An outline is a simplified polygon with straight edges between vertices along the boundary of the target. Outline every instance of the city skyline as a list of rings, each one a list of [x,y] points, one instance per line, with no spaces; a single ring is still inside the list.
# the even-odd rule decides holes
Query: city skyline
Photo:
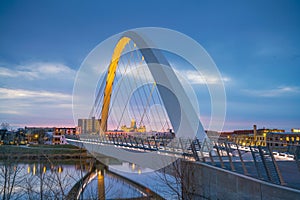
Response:
[[[298,80],[300,57],[299,35],[300,31],[300,3],[296,1],[261,1],[243,2],[233,1],[232,5],[219,1],[215,3],[200,2],[194,1],[184,4],[179,1],[154,2],[148,5],[138,5],[131,3],[117,7],[110,3],[97,2],[97,5],[84,4],[79,1],[67,2],[52,1],[42,3],[37,1],[21,2],[11,1],[0,3],[0,102],[0,121],[9,123],[14,126],[67,126],[74,125],[72,113],[72,97],[73,83],[80,65],[91,50],[102,41],[114,34],[131,28],[151,26],[170,28],[181,32],[193,38],[203,46],[215,62],[224,79],[227,98],[227,113],[224,130],[249,129],[256,123],[258,127],[291,129],[300,127],[300,114],[300,85]],[[114,12],[110,11],[114,6]]]

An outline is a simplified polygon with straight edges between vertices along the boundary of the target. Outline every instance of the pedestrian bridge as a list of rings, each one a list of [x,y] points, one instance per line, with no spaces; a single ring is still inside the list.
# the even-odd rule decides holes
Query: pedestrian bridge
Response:
[[[82,132],[79,138],[73,137],[66,138],[69,143],[85,148],[96,157],[101,154],[139,165],[144,168],[158,170],[167,167],[179,159],[193,163],[203,163],[234,173],[238,173],[277,185],[284,185],[289,182],[283,178],[282,172],[272,152],[267,147],[251,146],[245,148],[231,142],[218,140],[218,136],[214,137],[207,135],[201,123],[197,99],[191,86],[183,76],[190,63],[194,70],[192,74],[203,74],[208,76],[204,79],[208,82],[209,76],[214,75],[216,84],[207,84],[211,100],[211,107],[212,120],[218,112],[222,115],[213,119],[211,124],[216,123],[223,125],[225,113],[225,99],[224,86],[219,72],[215,69],[209,56],[200,53],[201,64],[194,62],[197,57],[197,51],[193,52],[193,56],[184,57],[186,65],[176,68],[169,60],[166,51],[171,49],[162,49],[138,30],[123,32],[116,41],[109,64],[100,77],[96,86],[93,91],[93,104],[87,106],[89,110],[89,116],[85,116],[86,120],[82,120],[80,125]],[[82,85],[87,85],[88,77],[85,73]],[[184,54],[190,50],[185,49],[180,55]],[[299,162],[298,156],[292,161]],[[188,39],[189,47],[194,47]],[[82,99],[86,99],[87,95],[82,95]],[[89,124],[91,118],[95,123]],[[130,127],[125,125],[132,121]],[[205,66],[213,66],[210,70]],[[169,37],[163,37],[167,41]],[[80,103],[79,108],[83,107]]]
[[[67,139],[69,143],[85,148],[96,157],[100,154],[135,164],[143,168],[149,168],[154,170],[158,170],[167,166],[179,159],[191,162],[201,162],[230,171],[235,172],[258,179],[280,185],[295,185],[295,182],[289,180],[286,174],[290,172],[287,170],[286,163],[289,162],[291,166],[295,166],[295,171],[294,175],[300,177],[300,171],[299,156],[292,159],[286,159],[284,162],[271,152],[268,147],[255,146],[244,147],[231,142],[207,140],[202,143],[198,140],[168,139],[142,138],[126,137],[118,135],[107,137],[101,137],[96,135],[92,136],[81,135],[80,139],[70,138]],[[297,145],[297,152],[300,148]],[[144,161],[149,159],[150,162]],[[300,189],[300,182],[298,186]]]

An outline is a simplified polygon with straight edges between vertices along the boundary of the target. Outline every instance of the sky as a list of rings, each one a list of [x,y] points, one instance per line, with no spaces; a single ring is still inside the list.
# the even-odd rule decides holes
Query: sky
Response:
[[[300,128],[300,84],[299,80],[300,68],[300,2],[287,0],[263,1],[155,1],[56,1],[29,1],[0,0],[0,122],[7,122],[14,126],[74,126],[72,111],[72,95],[73,85],[76,73],[84,59],[95,46],[110,36],[129,29],[141,27],[162,27],[179,31],[191,37],[203,46],[213,59],[222,75],[226,78],[225,84],[227,100],[227,109],[224,130],[250,129],[254,123],[260,128],[280,128],[288,130],[292,128]]]

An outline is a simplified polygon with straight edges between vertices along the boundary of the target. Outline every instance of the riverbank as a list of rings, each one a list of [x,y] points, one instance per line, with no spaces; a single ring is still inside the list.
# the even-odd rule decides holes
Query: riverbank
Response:
[[[13,159],[73,159],[88,158],[92,156],[88,154],[86,150],[72,145],[18,145],[20,146],[12,145],[0,145],[0,159],[8,159],[6,158]]]

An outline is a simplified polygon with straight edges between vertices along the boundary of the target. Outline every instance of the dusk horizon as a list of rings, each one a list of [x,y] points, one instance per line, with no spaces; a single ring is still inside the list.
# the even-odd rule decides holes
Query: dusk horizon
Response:
[[[290,0],[210,1],[204,0],[102,1],[62,0],[1,0],[0,6],[0,198],[4,200],[51,199],[93,199],[97,200],[110,199],[127,200],[131,199],[184,200],[198,199],[225,200],[264,199],[281,200],[300,199],[300,0]]]
[[[300,63],[300,15],[299,11],[300,5],[299,1],[262,1],[243,2],[233,1],[231,5],[221,1],[215,3],[194,1],[187,3],[178,1],[154,2],[146,7],[131,3],[114,8],[114,14],[109,11],[114,5],[108,2],[98,2],[94,5],[88,3],[84,4],[80,1],[66,2],[46,2],[30,1],[29,3],[13,1],[1,1],[0,8],[0,122],[7,122],[13,127],[37,126],[42,127],[73,127],[77,125],[73,118],[72,105],[73,86],[76,74],[87,55],[100,43],[113,35],[133,28],[146,27],[160,27],[178,31],[194,39],[206,50],[217,66],[223,78],[226,92],[227,108],[223,131],[229,131],[241,129],[252,129],[254,124],[259,128],[284,129],[288,132],[293,128],[300,128],[300,85],[299,81]],[[204,128],[208,127],[209,112],[205,111],[202,117]]]

